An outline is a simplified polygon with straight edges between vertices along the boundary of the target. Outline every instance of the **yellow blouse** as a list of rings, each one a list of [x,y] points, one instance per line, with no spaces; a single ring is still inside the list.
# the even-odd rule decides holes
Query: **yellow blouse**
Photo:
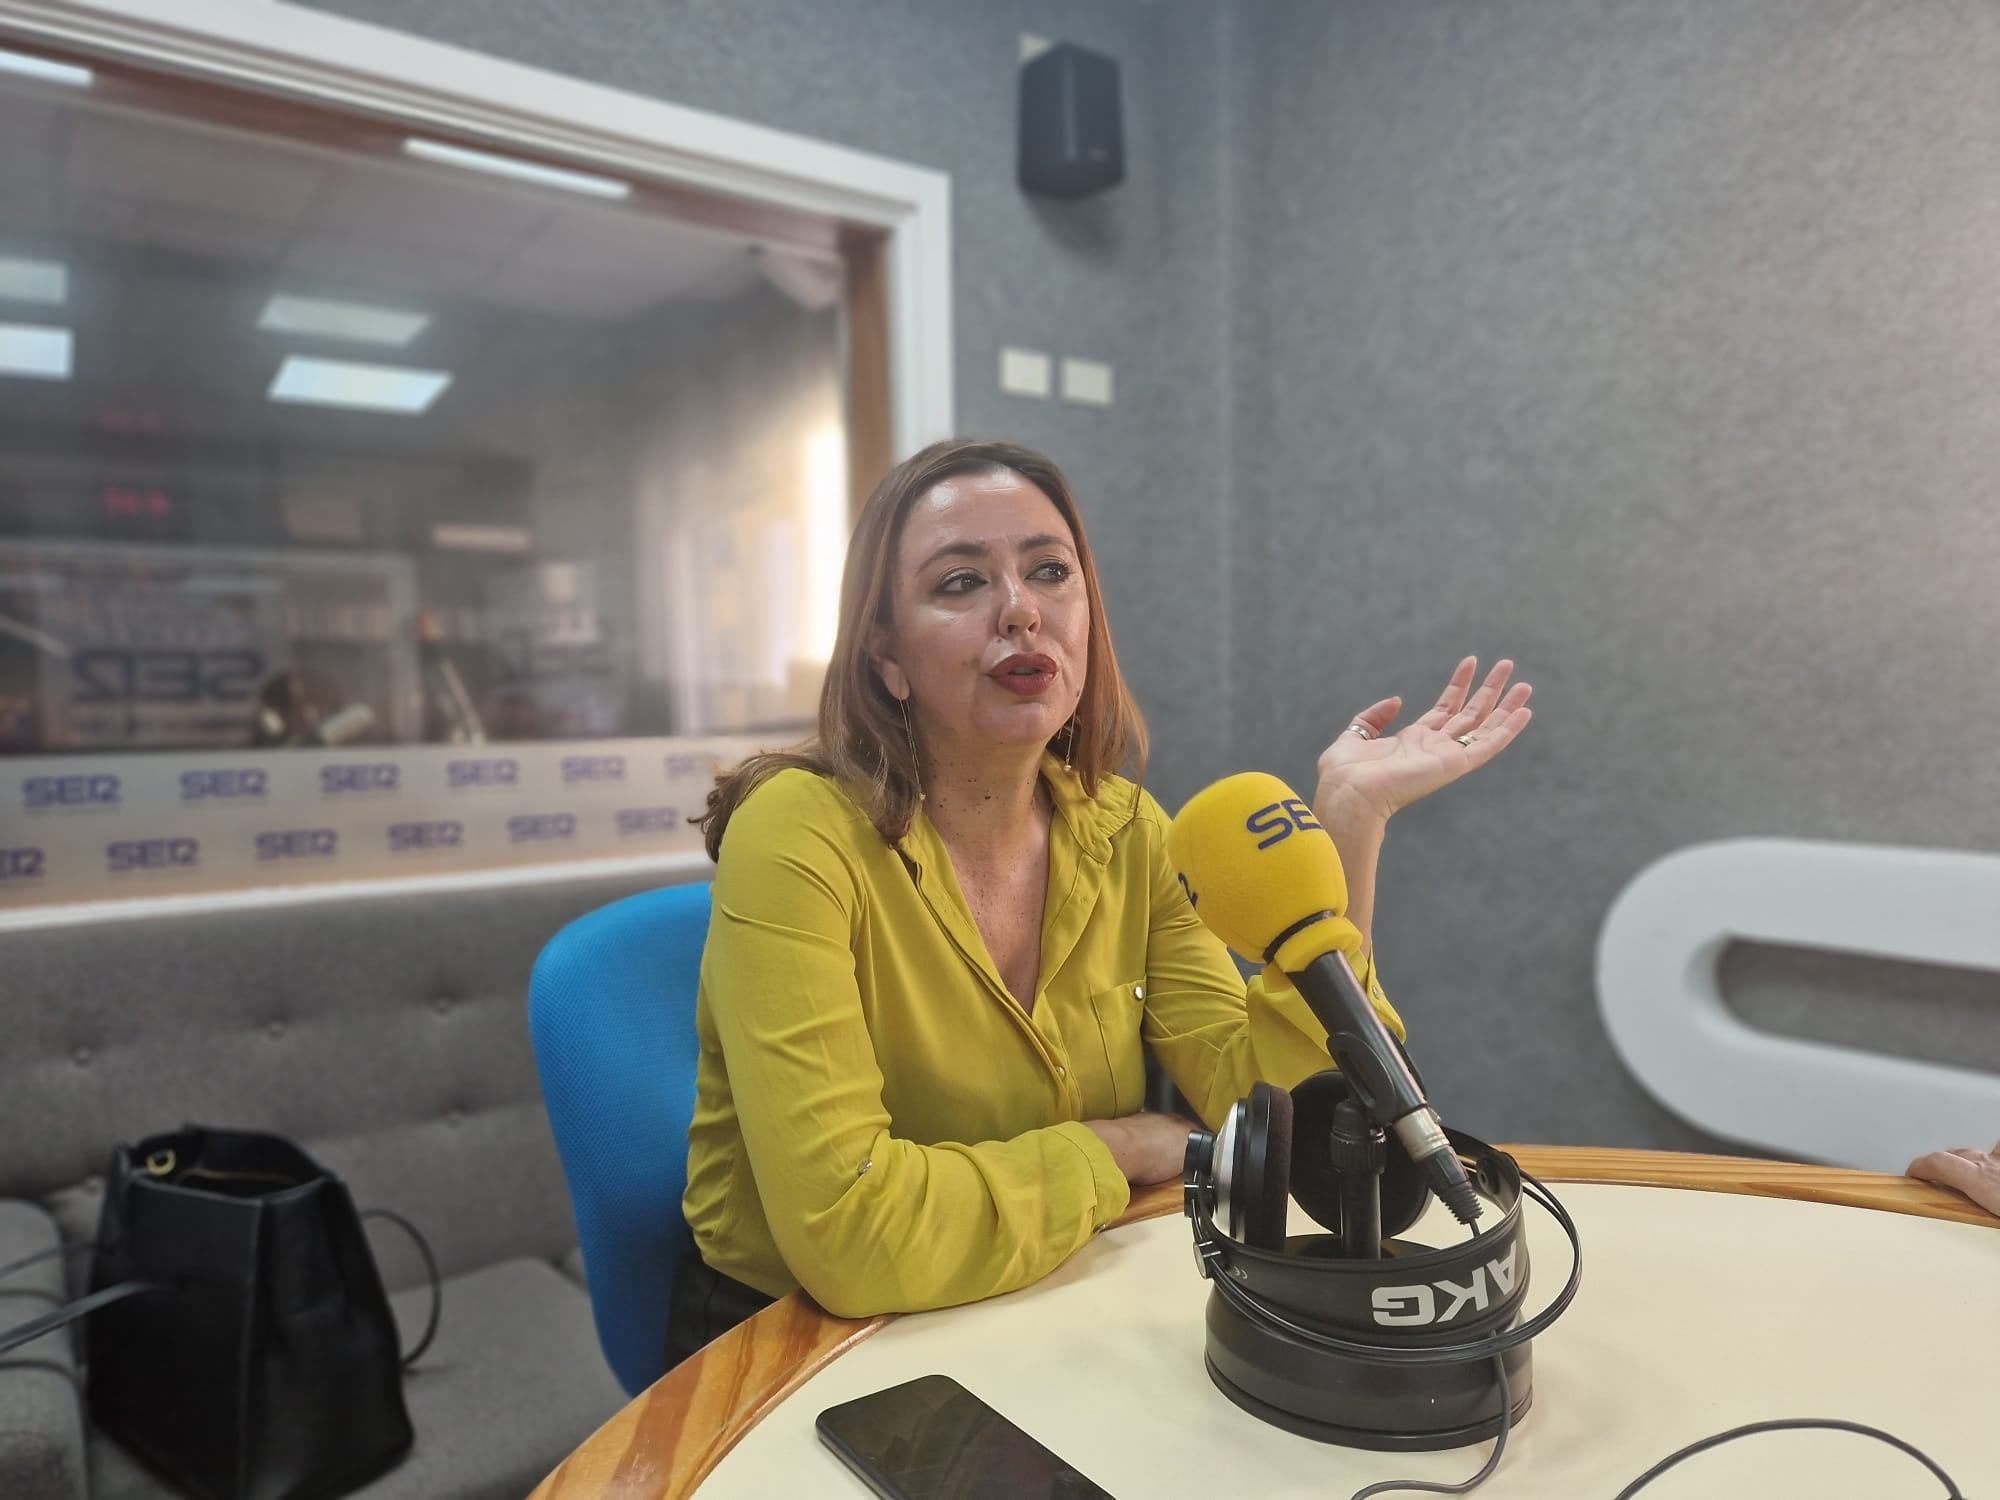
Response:
[[[984,945],[937,832],[922,814],[900,848],[888,845],[838,784],[800,769],[778,773],[745,800],[731,819],[718,863],[697,1010],[700,1056],[684,1210],[706,1263],[773,1297],[801,1286],[830,1313],[853,1317],[936,1308],[1001,1294],[1044,1277],[1126,1208],[1130,1192],[1107,1147],[1079,1121],[1127,1115],[1143,1107],[1146,1045],[1212,1129],[1257,1078],[1286,1087],[1330,1066],[1323,1029],[1293,989],[1242,979],[1222,943],[1200,924],[1166,856],[1167,817],[1152,796],[1122,778],[1101,778],[1096,800],[1052,758],[1043,764],[1054,802],[1037,998],[1030,1014],[1010,995]],[[1402,1030],[1369,965],[1362,977],[1391,1026]]]

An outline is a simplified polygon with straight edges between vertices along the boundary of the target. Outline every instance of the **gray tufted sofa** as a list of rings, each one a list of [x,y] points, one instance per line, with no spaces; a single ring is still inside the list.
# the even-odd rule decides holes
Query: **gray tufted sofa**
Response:
[[[395,1208],[418,1223],[437,1253],[446,1282],[439,1338],[405,1385],[418,1442],[406,1462],[359,1494],[369,1500],[517,1500],[625,1401],[597,1345],[566,1191],[540,1097],[524,1016],[528,974],[541,945],[570,919],[633,892],[706,872],[680,865],[517,881],[511,875],[422,888],[262,895],[227,903],[152,902],[143,918],[79,907],[87,921],[8,918],[0,943],[0,1265],[63,1239],[88,1242],[96,1228],[102,1167],[113,1144],[192,1121],[289,1133],[348,1181],[360,1205]],[[0,1495],[12,1500],[150,1500],[167,1492],[89,1426],[75,1360],[82,1343],[58,1333],[0,1360]],[[407,1340],[422,1327],[429,1295],[416,1254],[393,1228],[377,1225],[376,1252]],[[25,1320],[65,1296],[64,1271],[53,1262],[0,1283],[0,1328]],[[78,1257],[67,1275],[80,1281],[88,1263]]]

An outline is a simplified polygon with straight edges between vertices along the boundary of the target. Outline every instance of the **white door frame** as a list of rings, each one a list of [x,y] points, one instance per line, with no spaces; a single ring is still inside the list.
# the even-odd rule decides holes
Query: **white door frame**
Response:
[[[954,430],[949,176],[939,172],[638,95],[275,0],[0,0],[0,40],[40,41],[196,78],[274,91],[415,126],[463,134],[632,176],[704,190],[883,230],[888,236],[892,437],[898,458]]]

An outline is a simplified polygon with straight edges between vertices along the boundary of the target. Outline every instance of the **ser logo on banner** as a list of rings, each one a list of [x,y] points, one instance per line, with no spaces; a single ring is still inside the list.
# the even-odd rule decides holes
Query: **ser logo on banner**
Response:
[[[108,870],[113,874],[191,868],[199,864],[199,842],[194,838],[176,837],[118,841],[108,844],[105,851]]]
[[[457,820],[399,822],[388,828],[388,846],[392,853],[458,848],[464,841],[464,824]]]
[[[326,765],[320,768],[320,785],[322,794],[326,796],[394,794],[400,788],[400,767],[392,762]]]
[[[76,684],[71,702],[84,705],[132,702],[154,704],[249,703],[266,669],[263,654],[249,649],[204,652],[170,649],[93,648],[72,653],[68,663]]]
[[[204,802],[214,800],[260,800],[268,796],[268,772],[259,768],[203,769],[183,772],[179,778],[180,794],[184,803]]]
[[[118,776],[109,774],[71,775],[29,777],[23,781],[23,799],[27,811],[81,808],[105,809],[118,806],[121,801],[121,782]]]
[[[620,838],[650,834],[671,834],[679,831],[682,826],[677,807],[665,807],[622,809],[616,814],[616,829]]]
[[[513,843],[565,840],[573,838],[576,832],[576,818],[572,813],[523,815],[508,819],[509,840]]]
[[[699,846],[690,818],[716,769],[748,751],[747,742],[626,739],[490,745],[353,744],[303,752],[232,745],[142,756],[63,755],[16,764],[0,790],[0,912],[45,902],[105,898],[149,899],[178,890],[223,900],[234,889],[404,877],[451,878],[496,851],[509,865],[613,855],[675,868]]]
[[[447,786],[452,790],[516,787],[519,781],[520,764],[513,758],[486,759],[454,760],[447,764]]]
[[[330,828],[311,829],[277,830],[260,833],[255,838],[256,859],[260,862],[283,859],[315,858],[332,857],[338,853],[338,833]]]

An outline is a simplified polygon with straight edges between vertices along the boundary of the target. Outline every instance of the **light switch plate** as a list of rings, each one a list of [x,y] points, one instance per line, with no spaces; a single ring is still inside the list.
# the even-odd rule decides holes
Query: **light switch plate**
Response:
[[[1046,399],[1052,394],[1050,355],[1035,351],[1006,347],[1000,351],[1000,386],[1004,392],[1026,397]]]
[[[1075,403],[1107,407],[1113,404],[1114,375],[1112,366],[1106,362],[1076,358],[1064,358],[1061,363],[1062,399]]]

